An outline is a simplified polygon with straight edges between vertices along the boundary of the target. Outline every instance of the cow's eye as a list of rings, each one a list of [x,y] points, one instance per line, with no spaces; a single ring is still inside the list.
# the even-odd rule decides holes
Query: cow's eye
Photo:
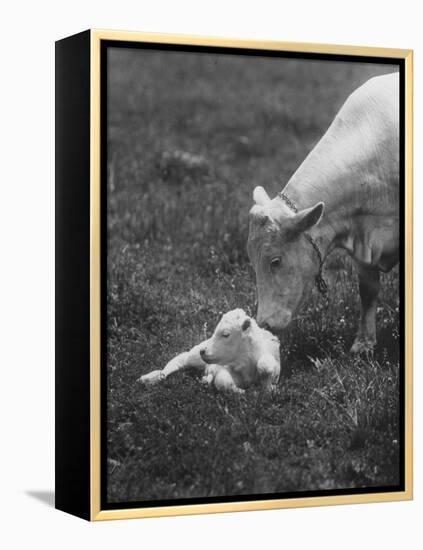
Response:
[[[225,332],[221,333],[221,336],[225,338],[229,337],[230,335],[230,333],[228,332]]]
[[[272,268],[276,268],[280,266],[281,262],[281,257],[278,256],[271,259],[270,264]]]

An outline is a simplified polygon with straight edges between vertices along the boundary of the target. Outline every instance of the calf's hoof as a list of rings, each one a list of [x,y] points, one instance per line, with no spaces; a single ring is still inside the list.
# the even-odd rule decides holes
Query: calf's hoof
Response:
[[[354,343],[350,349],[350,353],[356,355],[368,355],[373,353],[375,345],[374,341],[356,337]]]
[[[209,375],[208,375],[201,377],[201,383],[208,386],[212,384],[213,380],[213,376]]]
[[[154,385],[162,381],[165,377],[161,370],[156,370],[140,377],[137,381],[138,382],[142,384],[147,386]]]

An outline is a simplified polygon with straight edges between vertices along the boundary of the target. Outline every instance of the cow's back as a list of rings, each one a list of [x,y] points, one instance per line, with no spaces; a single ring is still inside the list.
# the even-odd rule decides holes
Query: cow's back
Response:
[[[341,202],[351,205],[367,205],[374,214],[380,208],[391,211],[393,216],[398,206],[399,148],[399,77],[397,72],[370,79],[357,89],[348,97],[326,132],[289,181],[286,190],[293,191],[302,206],[308,206],[317,200],[325,200],[327,204]]]
[[[335,139],[339,138],[353,146],[353,152],[364,155],[368,159],[372,154],[380,155],[382,161],[384,153],[388,153],[398,158],[399,150],[399,73],[393,73],[370,79],[350,95],[336,117],[331,128]]]

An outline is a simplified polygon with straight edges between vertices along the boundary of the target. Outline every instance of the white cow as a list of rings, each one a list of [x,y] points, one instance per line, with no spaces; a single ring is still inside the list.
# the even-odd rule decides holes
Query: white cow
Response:
[[[189,351],[180,354],[174,358],[161,370],[156,370],[140,377],[139,382],[148,385],[159,383],[174,373],[187,369],[196,369],[202,374],[204,383],[213,384],[219,391],[230,391],[241,393],[252,385],[259,385],[268,390],[275,386],[279,380],[280,368],[279,342],[277,338],[267,331],[259,327],[256,322],[241,309],[235,309],[223,315],[211,338],[197,345]]]
[[[361,319],[352,352],[370,351],[376,343],[376,330],[375,321],[380,271],[387,272],[398,262],[399,252],[399,77],[397,73],[372,78],[350,95],[324,135],[293,175],[281,193],[271,200],[262,187],[257,187],[254,192],[255,207],[251,208],[248,253],[256,274],[258,297],[257,323],[274,331],[281,331],[289,324],[314,282],[320,290],[325,290],[322,274],[322,266],[328,254],[336,248],[344,248],[355,261],[358,272],[361,303]]]

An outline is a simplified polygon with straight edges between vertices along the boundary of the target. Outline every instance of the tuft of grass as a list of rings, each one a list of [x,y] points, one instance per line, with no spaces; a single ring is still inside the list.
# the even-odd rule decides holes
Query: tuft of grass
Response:
[[[239,306],[255,314],[255,284],[246,253],[249,209],[254,185],[263,185],[271,195],[281,188],[330,123],[346,96],[367,78],[391,70],[386,66],[248,58],[118,49],[110,53],[109,86],[107,346],[108,392],[108,500],[114,502],[395,485],[399,480],[399,346],[398,271],[383,276],[378,316],[378,347],[373,357],[354,359],[348,353],[357,327],[359,306],[356,278],[349,262],[339,254],[328,260],[326,276],[331,285],[327,299],[314,292],[281,339],[282,376],[276,393],[268,397],[253,389],[244,396],[224,396],[202,386],[196,378],[184,373],[148,390],[135,384],[139,375],[164,366],[171,357],[210,336],[222,313]]]

